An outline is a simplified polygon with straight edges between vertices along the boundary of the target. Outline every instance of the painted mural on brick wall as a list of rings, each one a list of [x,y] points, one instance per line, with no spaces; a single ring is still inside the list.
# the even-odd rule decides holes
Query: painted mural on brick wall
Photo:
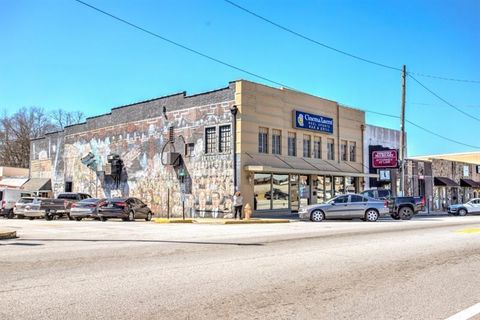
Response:
[[[181,216],[184,210],[187,217],[209,217],[220,218],[232,212],[233,179],[233,164],[231,151],[224,154],[206,155],[204,151],[204,127],[231,123],[231,114],[229,109],[234,103],[230,102],[186,109],[177,111],[167,112],[167,119],[162,117],[134,122],[66,136],[63,155],[64,173],[52,172],[53,176],[63,176],[65,181],[72,181],[73,191],[85,192],[98,197],[110,197],[133,196],[144,200],[155,212],[165,217],[169,211],[171,216]],[[164,150],[174,149],[183,155],[184,164],[182,170],[191,186],[186,194],[182,194],[179,172],[171,166],[162,164],[162,151],[166,143],[168,147]],[[107,173],[108,155],[117,154],[124,163],[118,179],[113,179]],[[168,144],[169,126],[174,126],[174,136],[177,137],[173,146]],[[191,154],[184,156],[184,141],[194,144]],[[90,167],[80,160],[87,156],[92,158]]]

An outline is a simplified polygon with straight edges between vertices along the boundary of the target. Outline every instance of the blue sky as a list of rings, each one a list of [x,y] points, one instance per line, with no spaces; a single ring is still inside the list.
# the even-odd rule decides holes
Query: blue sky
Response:
[[[230,80],[245,79],[273,85],[264,81],[197,56],[111,19],[71,0],[0,0],[0,108],[12,112],[24,106],[40,106],[49,109],[83,110],[88,116],[104,113],[116,106],[182,91],[192,94],[226,86]],[[224,61],[303,91],[359,108],[398,115],[400,108],[400,73],[364,63],[307,42],[247,14],[221,0],[197,1],[146,1],[86,0],[91,4],[173,40]],[[477,37],[480,27],[480,2],[475,0],[441,1],[275,1],[235,0],[238,4],[294,30],[326,44],[378,62],[399,67],[406,63],[408,71],[465,79],[480,80],[480,42]],[[445,136],[475,146],[480,145],[479,133],[480,123],[450,108],[409,79],[407,83],[407,119]],[[424,84],[454,105],[480,118],[480,84],[416,77]],[[407,124],[409,155],[469,151],[476,150],[440,139]],[[399,120],[367,113],[367,123],[394,128],[399,128]]]

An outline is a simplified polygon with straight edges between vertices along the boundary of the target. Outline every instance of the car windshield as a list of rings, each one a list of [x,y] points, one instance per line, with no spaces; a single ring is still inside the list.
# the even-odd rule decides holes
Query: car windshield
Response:
[[[34,198],[25,198],[27,197],[19,199],[18,203],[32,203],[34,200]]]

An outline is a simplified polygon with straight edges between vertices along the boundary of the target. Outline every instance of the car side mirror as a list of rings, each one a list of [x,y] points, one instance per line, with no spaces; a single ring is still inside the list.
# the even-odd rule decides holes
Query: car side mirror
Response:
[[[331,205],[335,205],[335,202],[332,202]]]

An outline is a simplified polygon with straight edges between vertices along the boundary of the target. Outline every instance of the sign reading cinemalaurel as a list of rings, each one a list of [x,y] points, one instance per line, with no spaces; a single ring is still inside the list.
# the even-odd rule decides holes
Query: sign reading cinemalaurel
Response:
[[[294,118],[293,120],[294,128],[310,130],[332,134],[333,134],[333,119],[328,117],[313,114],[296,110],[294,110],[293,114]]]

